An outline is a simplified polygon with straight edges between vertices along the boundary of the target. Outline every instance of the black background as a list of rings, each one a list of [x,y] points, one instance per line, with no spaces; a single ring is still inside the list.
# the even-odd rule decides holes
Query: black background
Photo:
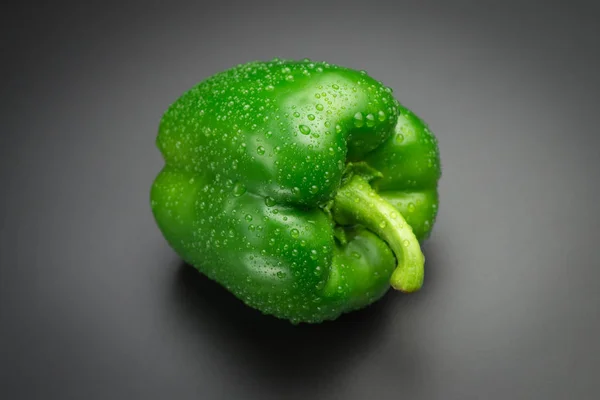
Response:
[[[591,399],[600,397],[599,292],[598,230],[599,162],[600,16],[592,2],[472,1],[294,1],[222,1],[210,4],[157,1],[118,3],[20,2],[20,6],[3,5],[0,164],[0,397],[4,399],[326,399],[436,398],[441,399]],[[413,295],[390,294],[373,306],[325,324],[294,326],[253,311],[182,262],[169,248],[154,224],[149,206],[149,188],[163,161],[153,144],[162,112],[185,90],[211,75],[239,63],[275,58],[312,58],[364,70],[393,89],[397,97],[425,119],[439,138],[443,169],[440,213],[432,236],[425,246],[426,280],[423,290]]]

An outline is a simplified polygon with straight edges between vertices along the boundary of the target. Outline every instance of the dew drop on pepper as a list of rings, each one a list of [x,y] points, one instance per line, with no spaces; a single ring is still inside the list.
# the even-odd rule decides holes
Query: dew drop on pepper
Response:
[[[236,183],[233,188],[233,192],[234,196],[238,197],[241,196],[246,193],[247,189],[246,189],[245,185],[244,185],[240,183]]]
[[[358,128],[363,126],[364,124],[363,116],[361,112],[357,112],[354,116],[354,126]]]
[[[375,118],[373,114],[368,114],[366,117],[366,125],[369,127],[373,127],[375,124]]]
[[[265,199],[265,204],[267,207],[271,207],[275,205],[276,204],[276,200],[269,196],[268,195]]]
[[[304,125],[300,125],[299,128],[300,132],[305,135],[306,135],[310,134],[311,130],[308,126]]]

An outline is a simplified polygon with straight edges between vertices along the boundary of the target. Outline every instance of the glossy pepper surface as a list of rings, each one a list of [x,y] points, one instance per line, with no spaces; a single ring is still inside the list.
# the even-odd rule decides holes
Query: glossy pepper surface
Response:
[[[276,60],[269,62],[254,62],[238,66],[207,79],[185,93],[168,108],[160,122],[157,145],[166,162],[151,188],[151,206],[158,226],[171,247],[188,263],[223,286],[248,305],[268,314],[295,322],[317,322],[336,318],[342,313],[364,307],[382,297],[390,287],[406,292],[417,291],[423,283],[425,261],[419,243],[427,238],[434,224],[438,204],[437,183],[441,173],[437,141],[424,122],[395,99],[391,90],[362,72],[325,63]]]

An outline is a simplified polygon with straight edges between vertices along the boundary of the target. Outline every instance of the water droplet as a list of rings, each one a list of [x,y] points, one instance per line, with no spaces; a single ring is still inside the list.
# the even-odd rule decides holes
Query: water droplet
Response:
[[[306,135],[310,134],[311,130],[308,126],[304,125],[299,125],[299,129],[302,134]]]
[[[253,218],[250,214],[246,214],[245,216],[245,220],[249,222],[253,220]]]
[[[268,195],[265,199],[265,204],[267,207],[271,207],[275,205],[276,205],[276,203],[275,199],[269,196]]]
[[[291,75],[287,75],[286,77],[286,81],[291,82],[295,81],[294,80],[294,77]]]
[[[285,278],[286,274],[282,271],[278,271],[276,274],[276,276],[280,279],[281,279]]]
[[[293,113],[293,116],[297,118],[301,117],[300,116],[300,113],[296,111],[296,112]]]
[[[290,234],[293,238],[297,238],[299,237],[299,233],[298,229],[294,228],[292,230],[291,228]]]
[[[379,121],[385,121],[386,119],[386,114],[382,111],[380,110],[378,113],[378,117]]]
[[[402,143],[404,140],[404,136],[401,134],[397,134],[396,137],[396,142],[398,143]]]
[[[315,120],[315,116],[313,114],[309,114],[308,113],[307,118],[311,121]]]
[[[361,257],[361,255],[357,252],[353,252],[351,253],[352,257],[353,257],[357,259],[360,259]]]
[[[408,211],[412,213],[414,212],[416,208],[414,204],[412,202],[408,204]]]
[[[410,242],[406,239],[402,241],[404,242],[403,243],[404,247],[408,247],[410,244]]]
[[[386,221],[382,221],[379,223],[379,227],[383,229],[384,228],[387,226],[387,222]]]
[[[258,154],[260,155],[264,155],[265,151],[265,148],[262,146],[258,146],[257,151]]]
[[[342,127],[338,124],[336,124],[335,129],[336,133],[338,133],[338,134],[342,132]]]
[[[265,88],[265,90],[270,92],[273,91],[275,90],[273,89],[275,89],[273,85],[267,85]]]
[[[246,193],[247,189],[242,183],[236,183],[233,188],[233,193],[235,197],[237,197],[241,196]]]
[[[335,84],[333,84],[332,87],[334,90],[338,90],[339,89],[339,85]]]
[[[366,123],[368,127],[373,127],[375,124],[375,118],[373,114],[368,114],[366,117],[367,122]]]
[[[358,128],[363,126],[364,124],[363,116],[362,113],[358,112],[354,115],[354,126]]]
[[[319,187],[314,185],[310,187],[309,191],[311,194],[315,194],[319,191]]]
[[[325,108],[324,107],[322,104],[318,104],[315,106],[316,110],[321,111]]]

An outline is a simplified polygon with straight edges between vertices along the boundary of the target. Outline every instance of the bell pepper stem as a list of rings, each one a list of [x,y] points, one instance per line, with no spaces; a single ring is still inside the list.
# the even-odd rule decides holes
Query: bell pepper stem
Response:
[[[335,222],[341,225],[347,225],[360,224],[375,233],[388,244],[396,257],[397,265],[390,278],[390,283],[393,288],[405,292],[415,292],[422,286],[424,277],[424,257],[418,241],[413,232],[411,227],[394,207],[375,192],[367,180],[359,175],[354,175],[343,184],[335,196],[331,210]]]

